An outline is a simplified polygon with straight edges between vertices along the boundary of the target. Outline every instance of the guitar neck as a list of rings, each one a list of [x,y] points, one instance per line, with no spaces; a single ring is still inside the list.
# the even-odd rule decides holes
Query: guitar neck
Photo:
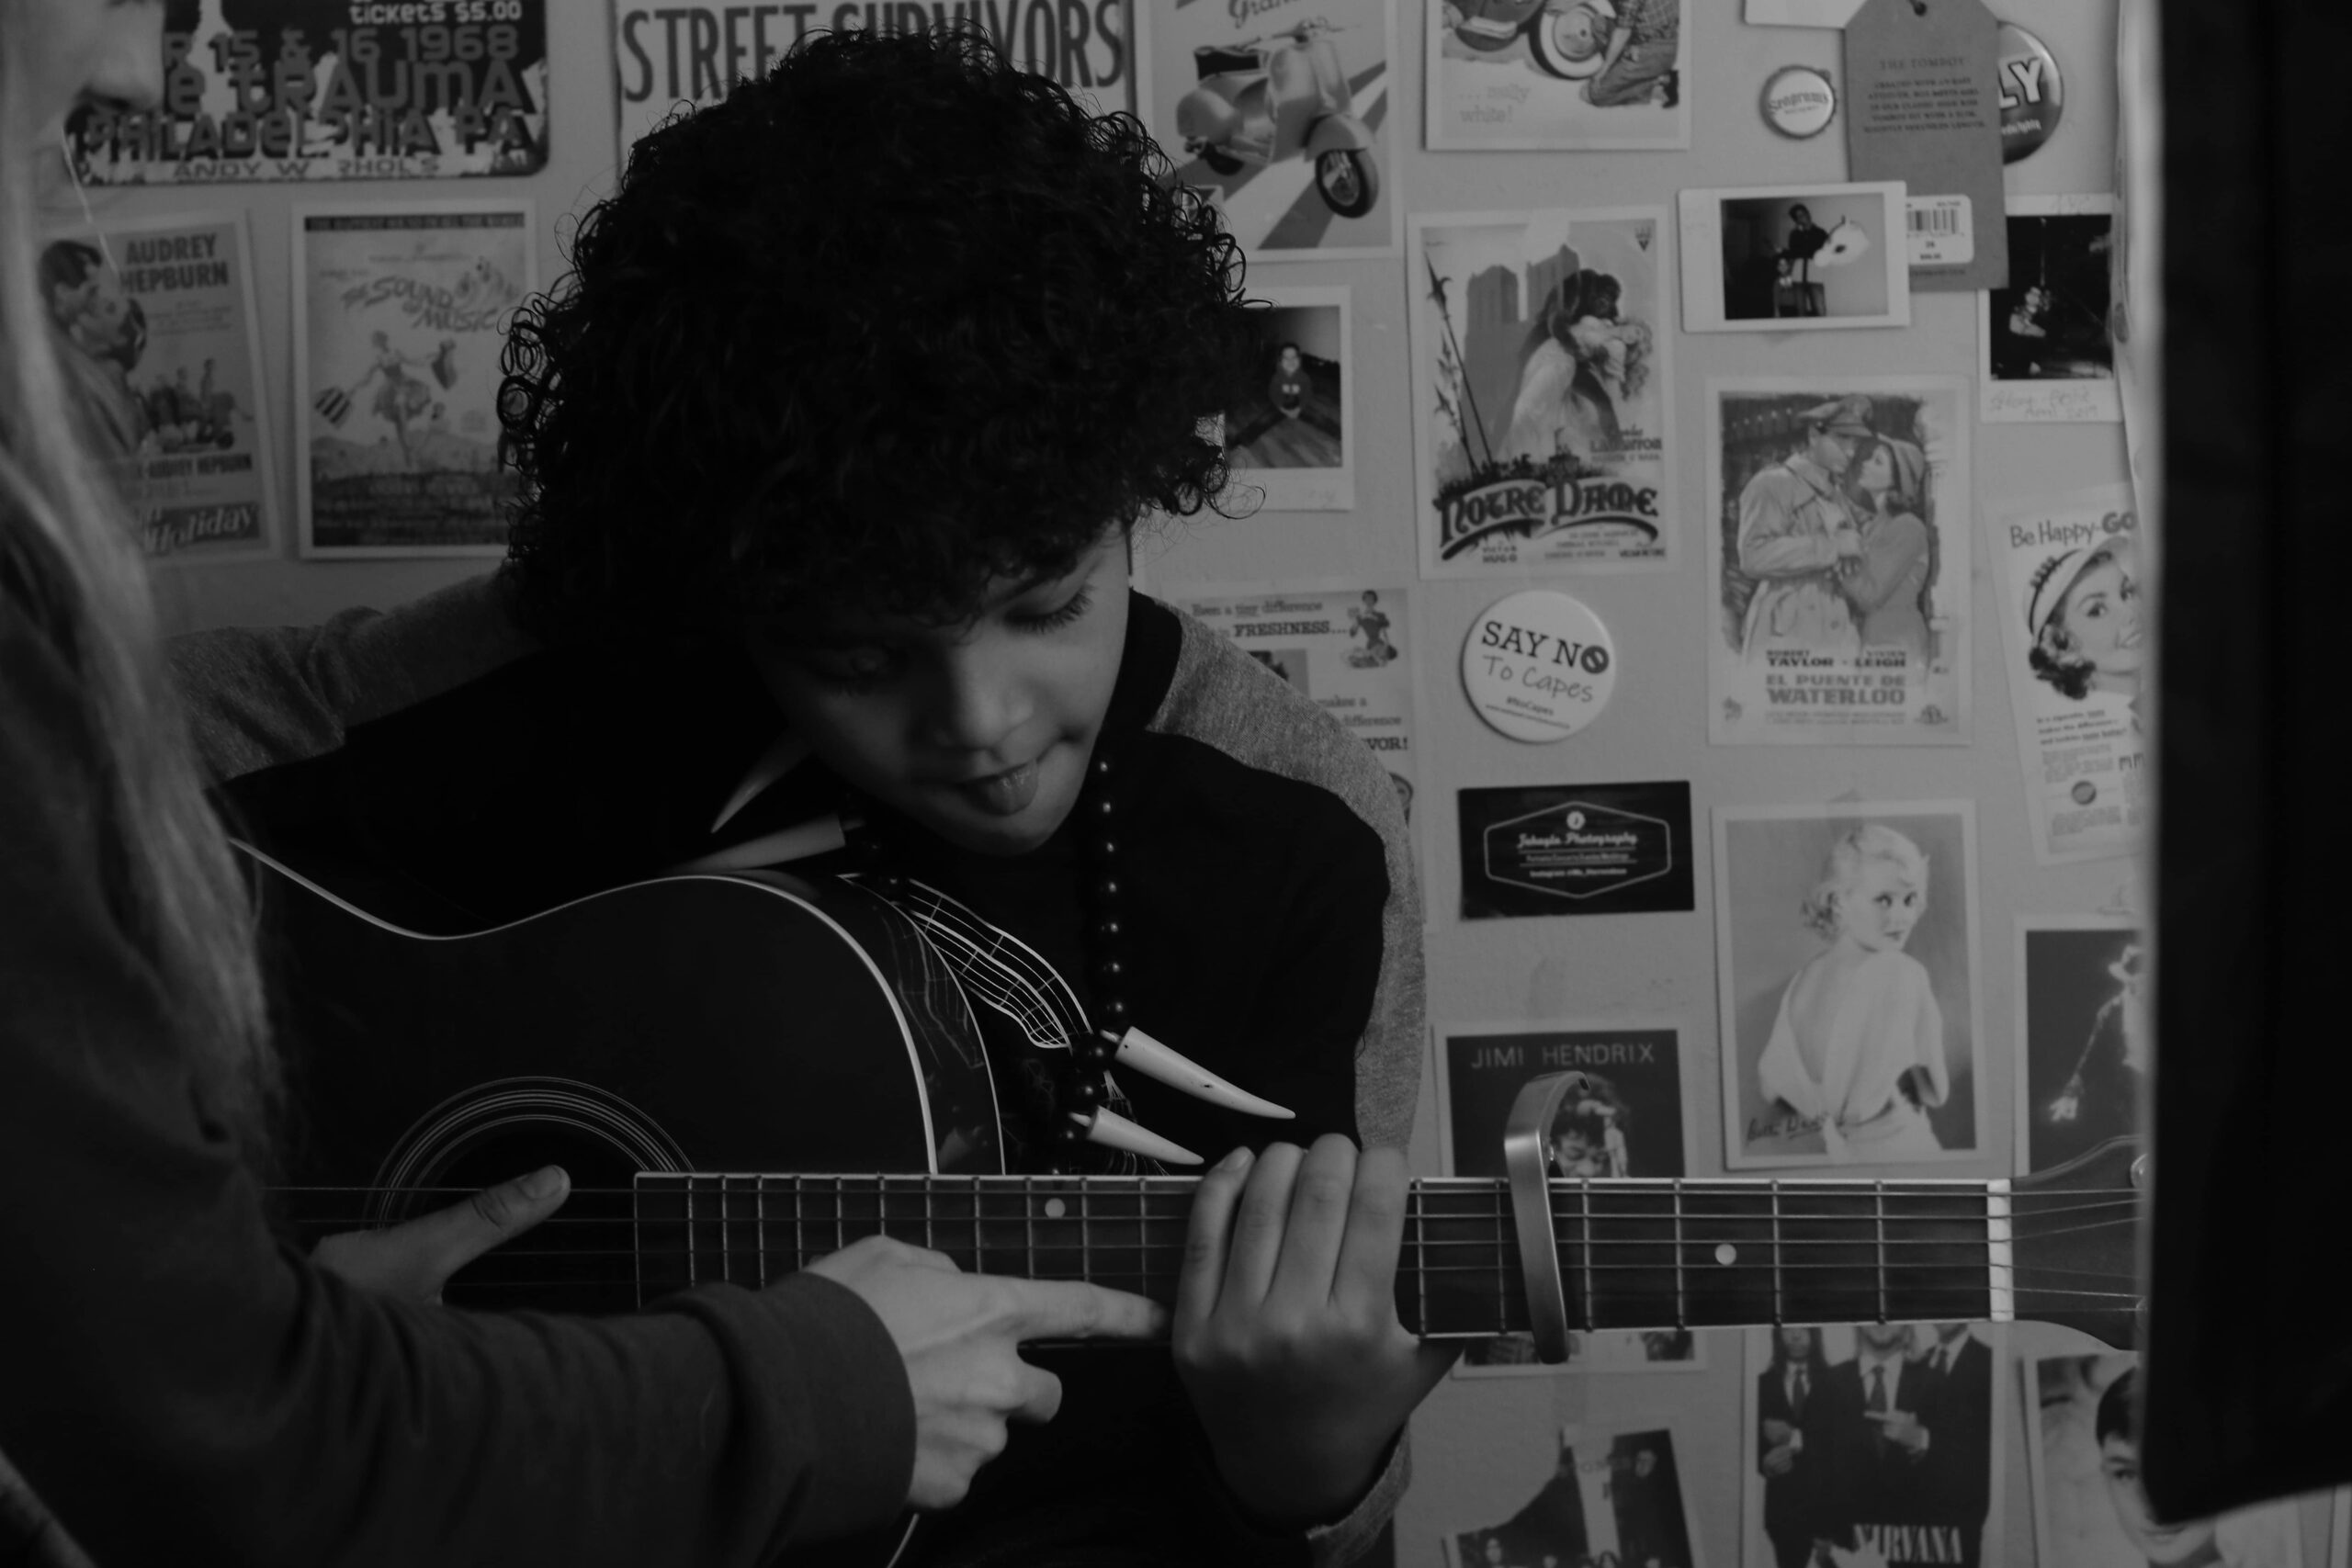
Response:
[[[1589,1329],[1882,1320],[2003,1320],[2011,1316],[2008,1183],[1966,1181],[1555,1180],[1549,1184],[1553,1231],[1572,1327]],[[756,1287],[865,1236],[880,1234],[947,1254],[964,1269],[1044,1279],[1085,1280],[1173,1302],[1196,1177],[979,1177],[647,1174],[638,1179],[636,1207],[640,1296],[720,1280]],[[1404,1326],[1423,1337],[1472,1338],[1531,1327],[1509,1190],[1498,1178],[1418,1179],[1410,1192],[1396,1291]]]

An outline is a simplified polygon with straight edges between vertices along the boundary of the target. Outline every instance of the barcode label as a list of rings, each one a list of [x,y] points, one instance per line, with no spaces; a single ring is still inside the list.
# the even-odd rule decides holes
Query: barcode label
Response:
[[[1966,195],[1939,195],[1905,200],[1908,260],[1910,266],[1966,265],[1973,260],[1974,252],[1971,203]]]

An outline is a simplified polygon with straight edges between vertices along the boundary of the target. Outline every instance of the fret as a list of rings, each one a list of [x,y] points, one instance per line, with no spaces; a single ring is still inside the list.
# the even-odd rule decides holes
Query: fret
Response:
[[[1584,1327],[1590,1329],[1596,1323],[1597,1301],[1594,1281],[1593,1234],[1590,1203],[1590,1179],[1579,1179],[1578,1188],[1582,1234],[1581,1251],[1581,1266],[1583,1283],[1581,1305]]]
[[[834,1209],[835,1251],[841,1250],[846,1244],[845,1212],[846,1177],[835,1177]]]
[[[809,1261],[806,1245],[805,1196],[805,1182],[796,1176],[792,1182],[794,1220],[793,1224],[793,1268],[796,1272]]]
[[[732,1283],[732,1248],[730,1245],[730,1186],[728,1179],[723,1175],[719,1178],[718,1190],[718,1231],[719,1278],[722,1282]]]
[[[2016,1320],[2015,1280],[2009,1201],[2010,1184],[2006,1179],[1988,1182],[1986,1195],[1988,1321],[2011,1322]]]
[[[1675,1279],[1675,1325],[1679,1330],[1687,1325],[1682,1190],[1682,1184],[1678,1179],[1673,1190],[1674,1260]]]
[[[925,1249],[933,1251],[939,1250],[934,1233],[934,1221],[933,1200],[935,1189],[926,1185],[923,1190],[923,1206],[922,1220]]]
[[[1078,1177],[1079,1197],[1078,1215],[1080,1237],[1080,1278],[1092,1279],[1091,1256],[1091,1236],[1089,1176],[1082,1171]]]
[[[1408,1213],[1413,1222],[1418,1310],[1414,1327],[1424,1328],[1430,1321],[1428,1283],[1429,1280],[1427,1250],[1427,1218],[1423,1190],[1416,1183],[1408,1190]]]
[[[1885,1183],[1882,1180],[1873,1182],[1873,1214],[1877,1259],[1876,1273],[1878,1303],[1877,1321],[1882,1324],[1888,1322],[1887,1301],[1885,1216],[1884,1212]]]
[[[1498,1187],[1491,1191],[1497,1241],[1494,1247],[1496,1284],[1495,1302],[1498,1332],[1509,1332],[1510,1325],[1507,1306],[1510,1285],[1514,1282],[1510,1266],[1510,1250],[1505,1241],[1510,1224],[1506,1212],[1507,1197],[1504,1189]]]
[[[684,1184],[686,1225],[686,1254],[687,1278],[690,1285],[700,1282],[697,1271],[697,1248],[695,1244],[695,1185],[689,1178]]]
[[[973,1190],[971,1221],[972,1232],[972,1271],[987,1273],[984,1258],[983,1202],[984,1189],[976,1185]]]
[[[755,1178],[756,1216],[755,1220],[757,1242],[756,1254],[758,1288],[764,1290],[769,1283],[766,1240],[767,1233],[767,1181],[763,1179]]]
[[[1035,1229],[1035,1179],[1031,1177],[1024,1179],[1023,1218],[1025,1244],[1025,1258],[1024,1276],[1034,1278],[1037,1273],[1037,1260]]]
[[[1785,1322],[1785,1313],[1781,1224],[1781,1183],[1776,1179],[1770,1182],[1771,1212],[1771,1242],[1772,1292],[1771,1322],[1776,1327]]]

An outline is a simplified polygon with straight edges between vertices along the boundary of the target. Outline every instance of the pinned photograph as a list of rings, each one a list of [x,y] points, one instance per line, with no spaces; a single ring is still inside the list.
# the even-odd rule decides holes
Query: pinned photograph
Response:
[[[38,269],[40,292],[62,372],[86,413],[86,436],[135,521],[151,557],[206,561],[248,558],[277,553],[276,467],[264,406],[254,275],[243,213],[180,213],[54,234],[41,243]]]
[[[1417,782],[1410,589],[1396,583],[1324,582],[1294,586],[1253,585],[1176,587],[1163,596],[1210,628],[1230,637],[1256,660],[1305,694],[1365,744],[1385,769],[1410,826]]]
[[[1694,905],[1689,782],[1661,782],[1469,788],[1456,792],[1464,919],[1690,910]]]
[[[1689,0],[1435,0],[1426,8],[1426,145],[1431,150],[1538,150],[1688,149],[1690,111],[1681,89],[1688,70]]]
[[[1615,1375],[1704,1371],[1706,1364],[1704,1337],[1687,1329],[1570,1331],[1568,1337],[1568,1359],[1561,1364],[1542,1363],[1532,1333],[1511,1333],[1466,1343],[1452,1374],[1458,1379],[1551,1376],[1601,1373]]]
[[[2300,1503],[2290,1498],[2201,1520],[2160,1524],[2142,1484],[2135,1397],[2138,1356],[2110,1353],[2042,1358],[2023,1362],[2037,1561],[2074,1568],[2145,1568],[2152,1564],[2196,1564],[2202,1568],[2303,1568]]]
[[[1960,745],[1973,734],[1968,479],[1971,472],[1964,386],[1957,378],[1711,380],[1708,400],[1710,631],[1710,739],[1718,744]]]
[[[1685,191],[1679,197],[1684,330],[1694,332],[1758,331],[1778,332],[1909,325],[1910,290],[1904,186],[1897,182]]]
[[[1978,296],[1981,416],[1988,422],[2114,422],[2121,420],[2110,311],[2110,276],[2114,197],[2102,196],[2012,197],[2007,199],[2010,286]]]
[[[1610,1562],[1630,1568],[1698,1568],[1697,1534],[1679,1473],[1672,1434],[1664,1428],[1602,1436],[1564,1427],[1552,1475],[1517,1513],[1500,1523],[1450,1531],[1442,1539],[1447,1568],[1564,1568]]]
[[[2137,921],[2111,916],[2019,916],[2018,922],[2018,1035],[2025,1052],[2018,1087],[2019,1174],[2049,1171],[2115,1140],[2141,1135],[2141,1108],[2153,1059],[2151,985],[2146,940]]]
[[[1685,1145],[1677,1028],[1667,1024],[1562,1023],[1449,1026],[1437,1031],[1439,1117],[1442,1169],[1449,1176],[1504,1176],[1503,1138],[1512,1102],[1527,1082],[1551,1074],[1572,1073],[1579,1079],[1562,1104],[1547,1136],[1554,1175],[1564,1179],[1673,1178],[1685,1174]]]
[[[2144,625],[2135,502],[2128,487],[2114,486],[2066,495],[1987,506],[1984,533],[2000,612],[2013,709],[2037,862],[2048,865],[2136,853],[2145,830],[2151,789],[2142,710],[2142,678],[2149,627]]]
[[[297,470],[302,555],[350,558],[444,556],[497,558],[505,554],[508,505],[517,481],[499,459],[501,355],[514,310],[536,287],[536,210],[528,200],[297,207],[290,220],[295,285],[294,405],[303,437]]]
[[[1958,801],[1717,807],[1714,818],[1719,980],[1727,1166],[1736,1168],[1925,1163],[1981,1154],[1985,1116],[1979,1046],[1973,802]]]
[[[1996,1325],[1981,1323],[1784,1325],[1748,1330],[1745,1405],[1741,1561],[1750,1568],[1971,1568],[2000,1561],[2002,1452],[1997,1435],[2006,1430],[2007,1379],[1996,1373],[2002,1353]],[[2044,1562],[2082,1568],[2082,1558],[2043,1556]]]
[[[1175,163],[1176,180],[1209,194],[1250,260],[1326,260],[1396,254],[1401,208],[1394,190],[1397,168],[1395,0],[1321,0],[1314,9],[1270,15],[1263,6],[1191,5],[1184,0],[1136,0],[1135,39],[1143,123]]]
[[[1342,287],[1261,288],[1254,293],[1272,307],[1252,313],[1260,338],[1259,376],[1249,396],[1227,412],[1224,436],[1228,464],[1242,494],[1254,488],[1270,510],[1351,510],[1355,506],[1352,373],[1349,288]]]
[[[1663,570],[1674,562],[1669,325],[1664,315],[1663,209],[1549,210],[1513,213],[1414,215],[1411,266],[1416,468],[1423,575],[1433,578],[1521,576],[1531,570]]]

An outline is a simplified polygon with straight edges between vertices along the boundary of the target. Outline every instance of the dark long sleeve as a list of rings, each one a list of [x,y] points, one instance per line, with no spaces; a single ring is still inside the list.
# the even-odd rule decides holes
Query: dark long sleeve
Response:
[[[0,1257],[9,1260],[0,1300],[0,1447],[99,1562],[752,1563],[795,1540],[885,1523],[903,1498],[913,1451],[912,1409],[899,1359],[878,1319],[851,1292],[810,1275],[758,1294],[721,1287],[679,1296],[635,1316],[594,1321],[411,1307],[346,1286],[276,1243],[264,1220],[262,1192],[229,1141],[205,1121],[159,978],[122,933],[101,892],[104,839],[93,750],[73,682],[51,650],[19,626],[0,622]]]

